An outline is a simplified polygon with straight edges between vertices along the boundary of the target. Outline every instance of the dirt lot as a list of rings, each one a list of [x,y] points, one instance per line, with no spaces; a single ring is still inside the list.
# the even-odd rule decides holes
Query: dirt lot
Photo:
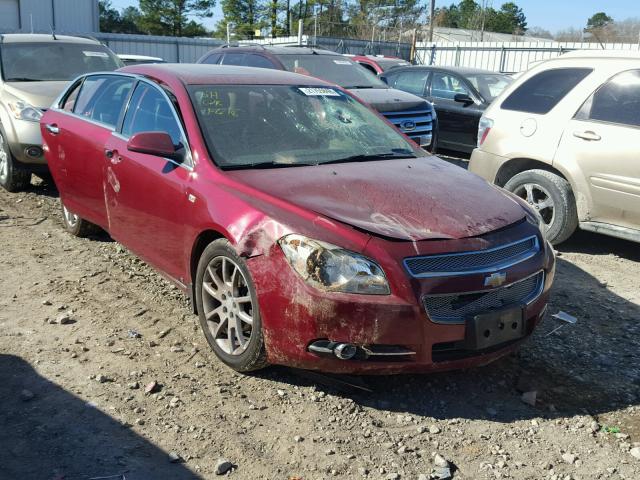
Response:
[[[237,466],[229,475],[241,479],[341,478],[404,479],[430,478],[436,452],[450,462],[456,479],[514,478],[519,479],[640,479],[640,389],[640,248],[635,244],[590,234],[579,234],[560,248],[557,279],[550,307],[552,313],[562,310],[578,317],[578,323],[550,333],[561,324],[549,318],[517,354],[480,369],[438,375],[364,378],[373,393],[339,389],[285,368],[273,368],[255,376],[239,376],[214,360],[181,293],[107,236],[84,240],[71,237],[61,230],[56,190],[42,183],[19,195],[0,194],[0,478],[15,480],[116,478],[137,479],[214,479],[216,464],[222,456]],[[522,392],[537,391],[536,406],[522,402]],[[156,380],[160,391],[145,395],[145,387]],[[170,452],[180,455],[182,461],[170,462]]]

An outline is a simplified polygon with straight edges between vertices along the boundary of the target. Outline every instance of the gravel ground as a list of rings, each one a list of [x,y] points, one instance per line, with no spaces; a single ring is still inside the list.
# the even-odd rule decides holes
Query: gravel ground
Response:
[[[253,376],[238,375],[216,361],[189,310],[185,296],[108,236],[76,240],[62,231],[55,189],[41,183],[27,192],[13,195],[0,191],[0,448],[0,479],[210,479],[219,471],[237,479],[415,479],[446,478],[449,470],[455,479],[640,479],[640,325],[640,250],[637,244],[581,232],[560,247],[557,276],[549,312],[565,311],[579,318],[576,325],[563,325],[549,317],[518,353],[483,368],[437,375],[360,378],[351,380],[367,386],[372,392],[343,387],[334,380],[284,368],[272,368]]]

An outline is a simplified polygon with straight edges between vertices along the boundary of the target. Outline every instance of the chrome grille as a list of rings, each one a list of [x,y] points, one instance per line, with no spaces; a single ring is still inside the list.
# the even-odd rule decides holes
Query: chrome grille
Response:
[[[380,112],[399,129],[413,140],[422,136],[430,136],[432,133],[432,123],[433,123],[431,110],[419,109],[411,109],[413,110],[408,110],[393,112]],[[402,127],[403,123],[408,121],[411,122],[416,126],[412,129],[406,129]]]
[[[534,236],[516,242],[490,249],[462,252],[447,254],[408,258],[403,261],[407,269],[414,277],[444,276],[473,272],[491,271],[505,267],[524,260],[536,254],[539,250],[538,238]]]
[[[544,272],[540,272],[534,275],[506,286],[491,290],[470,293],[466,292],[460,293],[427,296],[423,296],[423,304],[432,321],[439,323],[463,323],[465,318],[488,312],[493,310],[506,308],[510,306],[525,305],[532,302],[541,294],[544,284]]]

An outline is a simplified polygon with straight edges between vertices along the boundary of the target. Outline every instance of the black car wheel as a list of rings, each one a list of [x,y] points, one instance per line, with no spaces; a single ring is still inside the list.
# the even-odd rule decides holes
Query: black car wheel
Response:
[[[15,161],[11,153],[7,142],[1,130],[0,133],[0,185],[6,190],[10,192],[16,192],[24,189],[30,184],[31,176],[31,172],[21,169],[16,166]]]
[[[564,241],[572,235],[578,224],[578,219],[575,199],[570,185],[567,180],[553,173],[543,170],[535,169],[519,173],[513,177],[505,184],[504,188],[518,195],[530,204],[536,211],[541,220],[541,229],[548,240],[555,245]]]
[[[218,358],[236,371],[245,372],[261,369],[267,366],[266,353],[257,296],[250,273],[243,258],[238,255],[226,239],[219,239],[208,245],[203,252],[199,261],[196,276],[196,304],[202,329],[209,344]]]

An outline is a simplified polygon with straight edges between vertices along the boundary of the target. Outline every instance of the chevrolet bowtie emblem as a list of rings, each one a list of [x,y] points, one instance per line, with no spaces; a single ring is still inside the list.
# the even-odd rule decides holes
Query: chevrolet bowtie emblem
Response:
[[[500,286],[504,284],[506,280],[506,272],[497,272],[487,276],[484,280],[484,285],[485,287],[489,286],[495,288]]]

